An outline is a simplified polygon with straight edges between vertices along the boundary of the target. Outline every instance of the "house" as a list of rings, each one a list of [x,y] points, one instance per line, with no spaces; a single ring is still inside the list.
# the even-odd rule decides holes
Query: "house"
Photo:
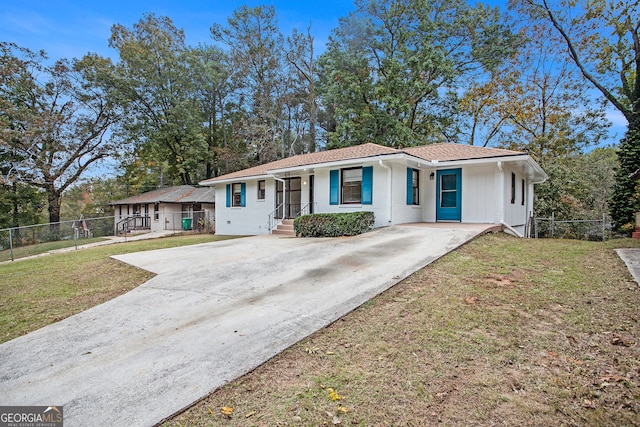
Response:
[[[177,230],[197,228],[212,227],[215,220],[214,216],[215,202],[214,190],[210,187],[199,188],[188,185],[162,188],[110,203],[115,206],[114,217],[114,232],[117,234],[130,231],[146,231],[155,232],[165,230]]]
[[[524,236],[533,208],[534,184],[544,182],[548,177],[538,164],[526,153],[500,149],[446,143],[399,149],[368,143],[361,145],[294,156],[202,181],[200,185],[214,187],[217,200],[224,200],[216,208],[216,231],[221,234],[242,235],[268,234],[285,219],[291,219],[302,214],[365,211],[373,211],[375,215],[375,227],[414,222],[449,222],[502,224],[514,234]]]

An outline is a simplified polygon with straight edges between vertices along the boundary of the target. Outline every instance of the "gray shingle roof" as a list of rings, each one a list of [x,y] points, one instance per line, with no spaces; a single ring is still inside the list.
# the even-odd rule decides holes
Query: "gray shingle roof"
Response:
[[[201,182],[202,186],[225,180],[266,175],[269,171],[290,168],[308,166],[331,162],[391,155],[405,153],[429,161],[445,161],[478,159],[522,155],[526,153],[516,151],[459,144],[445,143],[399,149],[379,145],[370,143],[338,149],[322,151],[294,156],[216,177]]]
[[[114,205],[143,204],[150,203],[214,203],[214,190],[210,187],[197,188],[189,185],[182,185],[182,186],[162,188],[110,203]]]

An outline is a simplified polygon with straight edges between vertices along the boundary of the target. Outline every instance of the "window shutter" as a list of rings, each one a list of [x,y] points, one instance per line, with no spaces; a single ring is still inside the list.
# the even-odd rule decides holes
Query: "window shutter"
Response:
[[[226,187],[226,207],[231,207],[231,184],[227,184]]]
[[[330,170],[330,205],[339,205],[339,170]]]
[[[245,207],[246,205],[246,183],[241,183],[240,204],[241,207]]]
[[[371,205],[372,203],[372,192],[373,170],[373,166],[367,167],[362,167],[362,204]]]
[[[413,169],[411,168],[407,168],[407,173],[406,194],[406,204],[409,205],[413,205]]]

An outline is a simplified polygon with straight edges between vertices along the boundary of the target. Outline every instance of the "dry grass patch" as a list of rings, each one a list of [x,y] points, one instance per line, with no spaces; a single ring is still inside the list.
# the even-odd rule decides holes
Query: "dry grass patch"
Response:
[[[247,375],[219,389],[187,411],[164,424],[174,426],[206,426],[363,425],[369,426],[478,425],[567,425],[640,425],[640,290],[613,251],[614,246],[640,245],[631,240],[602,243],[555,240],[521,240],[499,234],[482,237],[409,277],[403,282],[326,328],[295,345]]]

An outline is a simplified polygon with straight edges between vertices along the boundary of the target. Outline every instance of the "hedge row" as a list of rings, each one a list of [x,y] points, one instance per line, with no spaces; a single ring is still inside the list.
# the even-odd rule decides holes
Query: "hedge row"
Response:
[[[337,213],[333,214],[327,213],[306,215],[299,217],[294,220],[294,228],[296,236],[305,237],[334,237],[358,235],[367,231],[373,227],[375,221],[374,212],[354,212],[350,213]]]

